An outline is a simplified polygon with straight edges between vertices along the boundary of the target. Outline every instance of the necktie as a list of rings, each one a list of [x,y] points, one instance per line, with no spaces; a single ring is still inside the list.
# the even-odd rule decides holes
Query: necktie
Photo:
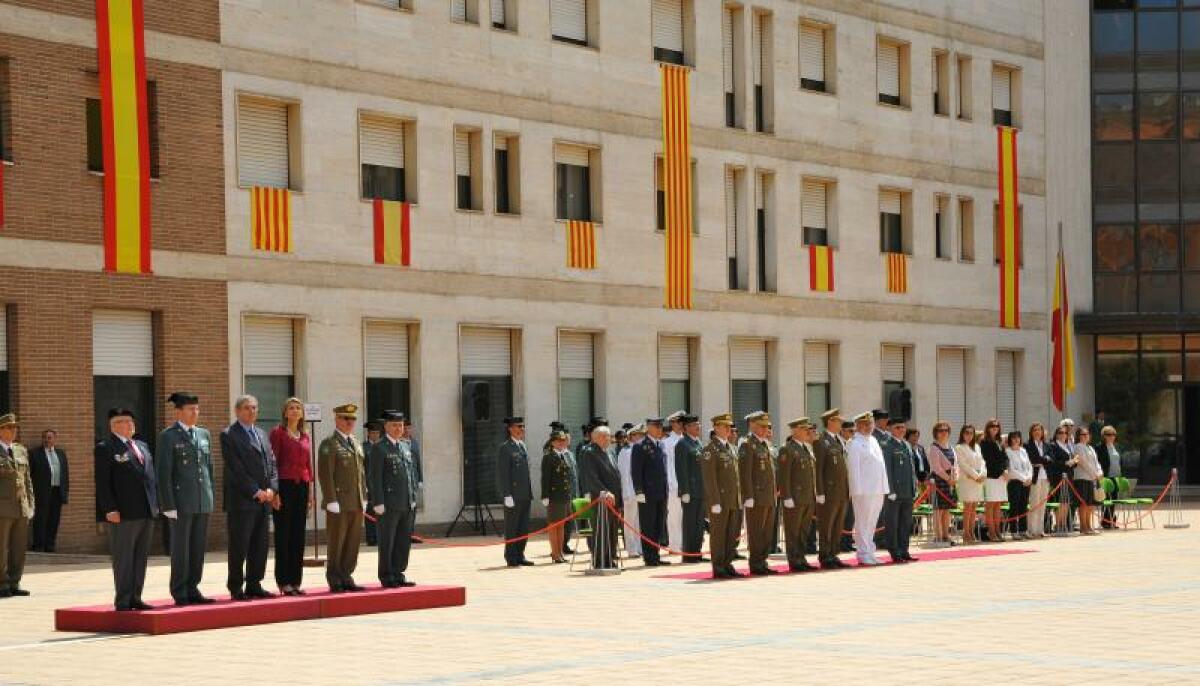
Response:
[[[135,442],[132,440],[128,440],[127,445],[128,449],[133,453],[138,460],[140,464],[144,466],[145,462],[143,456],[138,449]]]
[[[189,439],[195,445],[195,428],[188,428],[187,431]]]

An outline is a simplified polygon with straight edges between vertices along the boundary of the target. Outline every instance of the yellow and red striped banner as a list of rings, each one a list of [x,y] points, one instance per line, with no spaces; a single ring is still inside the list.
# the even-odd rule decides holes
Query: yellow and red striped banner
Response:
[[[693,228],[691,163],[690,150],[688,68],[669,64],[661,64],[664,167],[663,185],[665,202],[665,307],[672,309],[692,309],[692,232]]]
[[[374,218],[375,263],[380,264],[387,264],[407,266],[410,264],[410,206],[408,202],[390,201],[377,198],[373,200]]]
[[[829,246],[809,244],[810,290],[824,292],[832,292],[834,288],[834,273],[833,250]]]
[[[252,248],[259,250],[292,253],[292,229],[290,199],[290,190],[264,187],[251,187],[251,228]]]
[[[1074,349],[1073,344],[1073,327],[1068,295],[1066,266],[1062,250],[1060,236],[1060,246],[1056,262],[1051,331],[1051,339],[1053,348],[1051,378],[1052,376],[1052,402],[1060,412],[1065,408],[1065,396],[1075,389]]]
[[[149,273],[151,269],[151,245],[149,144],[142,0],[96,0],[96,22],[102,117],[104,181],[104,267],[106,271],[126,273]]]
[[[999,217],[997,248],[999,252],[1000,278],[1000,327],[1005,328],[1020,328],[1019,293],[1020,268],[1019,247],[1021,230],[1018,211],[1017,130],[1006,126],[997,126],[998,141]]]
[[[586,269],[596,269],[596,246],[595,225],[591,222],[571,220],[567,224],[567,266],[571,268]]]
[[[907,273],[908,269],[908,256],[902,253],[885,253],[886,267],[886,290],[890,293],[907,293],[908,289]]]

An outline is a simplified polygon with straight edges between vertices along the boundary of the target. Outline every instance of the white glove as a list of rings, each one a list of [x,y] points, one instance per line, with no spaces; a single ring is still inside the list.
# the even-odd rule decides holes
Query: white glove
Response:
[[[744,505],[745,508],[753,508],[754,506],[754,499],[752,498],[748,498],[750,499],[745,500]]]
[[[795,507],[794,499],[790,498],[786,498],[783,503],[785,508],[791,509]]]
[[[685,494],[680,497],[681,502],[687,504],[691,502],[690,494]]]
[[[825,504],[826,500],[825,496],[823,495],[817,495],[816,498],[816,502],[819,504]]]
[[[636,499],[638,503],[642,503],[643,504],[647,502],[647,501],[646,497],[644,493],[639,493],[641,494],[637,494]]]
[[[515,503],[513,496],[505,496],[504,500],[504,504],[506,508],[515,508]]]
[[[894,501],[897,499],[897,495],[893,493],[887,496],[888,500],[890,501]]]
[[[169,511],[163,511],[163,515],[169,519],[176,520],[178,515],[177,510],[171,510]]]
[[[541,502],[544,507],[548,507],[548,506],[550,502],[549,498],[543,498]]]
[[[362,508],[361,508],[364,512],[367,511],[368,502],[364,500],[363,502],[362,500]]]
[[[720,514],[722,510],[722,509],[721,505],[717,504],[716,504],[711,507],[711,512],[714,514]]]
[[[334,500],[333,502],[329,502],[326,506],[327,511],[334,514],[340,514],[340,504]]]
[[[373,509],[376,514],[380,515],[384,514],[386,509],[384,504],[375,505]]]

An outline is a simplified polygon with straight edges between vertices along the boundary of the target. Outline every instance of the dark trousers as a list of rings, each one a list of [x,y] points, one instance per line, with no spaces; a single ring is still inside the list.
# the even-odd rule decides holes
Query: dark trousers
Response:
[[[304,482],[292,481],[279,481],[281,506],[279,510],[271,512],[274,524],[275,564],[274,572],[277,586],[299,586],[302,582],[304,548],[310,484]]]
[[[1014,523],[1015,532],[1024,533],[1028,531],[1028,522],[1025,516],[1029,509],[1029,500],[1030,488],[1016,480],[1009,480],[1007,486],[1009,502],[1008,518],[1015,518]]]
[[[813,504],[796,501],[793,508],[782,508],[787,558],[790,566],[795,566],[806,562],[805,556],[806,552],[808,535],[812,524]]]
[[[22,517],[10,518],[0,518],[0,590],[6,589],[10,590],[18,588],[22,577],[25,563],[30,519]]]
[[[691,495],[691,502],[682,504],[682,540],[683,552],[694,553],[696,555],[684,557],[684,561],[699,562],[704,536],[704,505],[701,498],[697,495]]]
[[[771,549],[773,536],[771,530],[776,523],[775,508],[772,501],[766,505],[755,503],[755,507],[746,509],[745,513],[749,567],[752,572],[768,568],[767,560]]]
[[[365,520],[364,525],[366,544],[369,546],[373,546],[377,545],[378,539],[376,523],[370,520]]]
[[[185,602],[200,595],[198,588],[203,572],[209,514],[184,513],[179,511],[177,519],[170,520],[170,552],[171,560],[170,591],[173,598],[178,602]]]
[[[645,503],[638,503],[638,523],[643,534],[649,539],[656,542],[661,542],[665,527],[667,504],[666,500],[649,500]],[[643,541],[643,559],[647,565],[657,565],[660,560],[660,552],[658,547]]]
[[[504,507],[504,539],[509,540],[524,536],[529,532],[531,500],[515,499],[513,508]],[[506,543],[504,550],[504,560],[510,564],[515,564],[525,560],[526,538],[522,540]]]
[[[593,520],[593,534],[588,538],[591,551],[593,568],[599,569],[608,568],[616,568],[616,558],[618,530],[621,525],[611,511],[601,502],[591,510],[595,513]],[[647,543],[644,550],[650,547]],[[615,506],[620,507],[619,501]]]
[[[131,519],[115,524],[108,524],[108,534],[115,589],[114,606],[119,609],[130,608],[134,602],[141,602],[150,547],[153,537],[153,519]]]
[[[741,510],[731,510],[723,508],[719,514],[709,514],[710,534],[710,558],[714,572],[724,572],[732,569],[732,565],[737,548],[737,541],[742,524]]]
[[[378,577],[382,585],[395,585],[406,580],[405,573],[408,567],[411,548],[411,536],[415,522],[415,510],[388,509],[379,518],[377,524],[378,546]]]
[[[61,487],[51,487],[47,498],[36,502],[31,534],[33,550],[37,551],[54,552],[56,544],[56,539],[61,517],[62,505]]]
[[[268,527],[268,506],[262,505],[252,509],[232,510],[227,513],[227,529],[229,542],[227,588],[232,592],[259,590],[265,575],[269,544]]]
[[[913,524],[913,499],[898,497],[895,501],[885,499],[883,507],[883,530],[884,544],[894,561],[908,556]]]
[[[826,504],[817,506],[818,520],[818,530],[819,560],[823,562],[837,557],[841,550],[842,528],[848,506],[848,500],[827,495]]]
[[[362,510],[355,510],[338,513],[326,513],[327,549],[326,579],[330,589],[336,590],[356,585],[352,576],[356,568],[364,519]]]

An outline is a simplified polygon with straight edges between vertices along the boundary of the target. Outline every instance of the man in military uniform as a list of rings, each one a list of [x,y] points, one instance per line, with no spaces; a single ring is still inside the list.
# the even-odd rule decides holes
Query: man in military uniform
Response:
[[[779,487],[783,500],[783,518],[788,561],[791,571],[801,572],[815,569],[805,560],[806,545],[816,503],[816,461],[810,445],[815,437],[814,425],[807,416],[788,422],[791,434],[779,451]]]
[[[818,517],[819,562],[823,568],[834,568],[848,566],[837,557],[842,539],[842,528],[849,502],[848,475],[844,444],[840,434],[842,427],[842,419],[836,407],[820,415],[826,429],[814,445],[817,513]]]
[[[910,443],[906,439],[906,418],[896,418],[890,425],[892,440],[889,446],[883,449],[888,483],[891,489],[884,504],[883,519],[885,545],[894,563],[914,562],[918,560],[909,554],[909,545],[912,532],[913,506],[916,495],[916,459]]]
[[[709,512],[710,554],[714,578],[731,578],[744,576],[732,567],[741,526],[741,497],[738,458],[730,439],[732,435],[733,419],[730,414],[722,414],[712,418],[714,438],[701,451],[700,463],[704,493],[704,503]]]
[[[321,441],[318,449],[317,470],[322,499],[322,507],[326,510],[327,550],[326,577],[330,591],[334,593],[366,590],[354,582],[353,576],[357,563],[364,517],[363,510],[366,500],[364,452],[354,435],[358,407],[352,403],[334,407],[335,432]]]
[[[666,518],[669,487],[667,475],[667,459],[660,442],[663,436],[663,420],[659,418],[650,418],[646,420],[647,435],[640,441],[633,445],[631,457],[631,472],[635,494],[638,504],[638,519],[643,535],[652,542],[661,543]],[[643,545],[643,558],[646,566],[654,567],[671,563],[660,559],[660,550],[655,544]]]
[[[520,417],[509,417],[504,420],[508,435],[507,439],[498,447],[496,457],[497,489],[503,499],[504,509],[504,537],[507,542],[504,548],[504,557],[508,567],[533,566],[533,562],[525,557],[526,540],[522,537],[528,534],[532,499],[532,491],[529,460],[524,442],[525,432],[524,418]]]
[[[679,496],[682,506],[682,539],[683,563],[697,563],[705,561],[700,554],[704,536],[704,486],[700,458],[703,447],[699,440],[700,430],[700,421],[696,415],[684,415],[681,419],[683,426],[683,436],[675,445],[675,459],[674,464]]]
[[[25,563],[29,526],[35,510],[35,499],[28,455],[26,448],[15,442],[18,428],[17,417],[10,413],[0,416],[0,599],[15,596],[29,596],[30,592],[20,587]]]
[[[198,587],[202,577],[209,517],[214,509],[214,485],[210,435],[208,430],[197,425],[200,410],[197,396],[184,392],[177,392],[168,397],[174,408],[176,422],[158,434],[154,456],[160,510],[169,521],[171,566],[170,592],[177,605],[207,604],[215,601],[200,594]]]
[[[606,503],[619,510],[623,507],[621,477],[616,461],[609,452],[611,432],[607,424],[598,426],[592,430],[591,439],[577,458],[580,470],[580,486],[589,501],[596,497],[602,500],[593,507],[593,535],[590,545],[594,569],[617,569],[616,552],[618,521],[609,510]],[[598,535],[601,530],[605,533],[603,539]]]
[[[382,439],[383,431],[382,422],[378,420],[369,420],[363,424],[366,431],[366,438],[362,445],[362,450],[364,457],[364,475],[363,482],[365,490],[365,481],[366,463],[375,445]],[[377,530],[375,521],[367,518],[364,523],[365,539],[368,546],[377,546]]]
[[[766,437],[770,426],[770,418],[766,412],[757,411],[745,417],[750,433],[738,448],[738,460],[741,494],[745,511],[748,553],[751,575],[768,575],[778,573],[768,567],[767,561],[772,541],[772,527],[775,521],[776,486],[774,450]]]
[[[415,467],[407,443],[402,440],[406,416],[396,410],[386,410],[383,414],[385,437],[373,448],[368,471],[368,500],[373,512],[378,518],[379,551],[378,558],[378,578],[385,589],[416,585],[404,576],[408,566],[411,544],[411,535],[414,529],[417,494]]]

